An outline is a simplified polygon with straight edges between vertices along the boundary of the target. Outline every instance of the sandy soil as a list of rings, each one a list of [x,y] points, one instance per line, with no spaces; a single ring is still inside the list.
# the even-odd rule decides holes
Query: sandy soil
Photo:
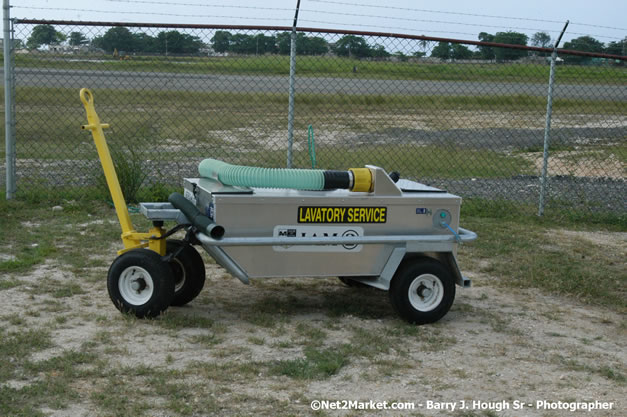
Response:
[[[627,165],[619,160],[614,154],[603,154],[602,152],[586,151],[556,151],[551,152],[548,167],[548,175],[553,176],[568,176],[581,177],[602,178],[625,179],[627,176]],[[537,172],[541,172],[543,165],[543,156],[542,152],[536,152],[532,153],[521,153],[520,155],[531,161],[534,165]]]
[[[191,386],[218,386],[215,398],[224,415],[274,415],[273,406],[278,400],[294,415],[309,415],[312,400],[404,401],[416,403],[413,415],[572,416],[623,416],[627,412],[625,383],[609,376],[627,374],[627,335],[624,316],[607,309],[580,304],[569,299],[545,295],[536,290],[520,290],[498,287],[498,278],[467,271],[474,283],[473,288],[460,290],[451,311],[440,322],[411,331],[394,315],[385,293],[377,290],[348,288],[335,279],[274,280],[258,281],[246,287],[213,264],[207,267],[208,279],[204,292],[188,306],[168,309],[167,316],[182,319],[180,326],[164,327],[156,320],[131,320],[123,318],[108,299],[105,281],[106,267],[95,268],[103,280],[80,285],[85,293],[58,300],[68,309],[36,315],[27,312],[46,309],[54,299],[46,292],[31,290],[46,281],[51,286],[77,281],[77,277],[49,261],[19,279],[26,283],[0,292],[4,315],[20,315],[31,328],[44,328],[55,315],[65,315],[69,320],[52,328],[54,347],[33,354],[32,360],[45,360],[68,350],[78,350],[87,342],[102,341],[96,348],[114,369],[142,365],[163,369],[185,370],[199,362],[207,364],[265,362],[303,357],[301,325],[325,332],[322,349],[352,342],[356,329],[364,330],[376,340],[389,340],[389,349],[378,349],[372,357],[356,355],[337,374],[324,380],[296,380],[262,371],[255,378],[231,376],[217,381],[188,372],[187,381]],[[488,415],[486,410],[474,410],[474,414],[427,409],[427,401],[459,403],[463,400],[492,402],[493,407],[518,400],[530,405],[521,410],[505,409]],[[536,409],[535,404],[539,401],[612,401],[614,410],[587,413]],[[46,410],[54,416],[76,417],[99,414],[88,394],[98,385],[92,380],[79,383],[80,400],[63,410]],[[412,413],[329,411],[329,415],[405,415]],[[214,320],[210,329],[186,323],[183,319],[200,317]],[[196,337],[217,334],[217,343],[199,344]],[[256,321],[262,314],[270,320],[270,325],[259,325]],[[29,381],[18,380],[7,383],[16,389]],[[625,236],[613,237],[610,243],[622,245]],[[607,241],[608,237],[593,235],[590,239]],[[328,315],[338,308],[346,313]],[[19,328],[5,323],[9,330]]]

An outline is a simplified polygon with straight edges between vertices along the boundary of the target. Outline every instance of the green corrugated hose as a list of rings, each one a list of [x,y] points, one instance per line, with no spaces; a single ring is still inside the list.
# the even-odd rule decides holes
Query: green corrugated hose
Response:
[[[201,176],[209,178],[214,178],[225,184],[247,187],[272,188],[287,188],[301,190],[324,190],[325,185],[324,170],[296,169],[275,169],[232,165],[215,159],[204,159],[199,166],[199,172]]]

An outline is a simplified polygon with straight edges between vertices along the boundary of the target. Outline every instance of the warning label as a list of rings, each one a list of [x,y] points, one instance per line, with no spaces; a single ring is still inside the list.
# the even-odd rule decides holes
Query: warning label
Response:
[[[387,207],[326,207],[302,206],[298,208],[298,223],[385,223],[387,219]]]

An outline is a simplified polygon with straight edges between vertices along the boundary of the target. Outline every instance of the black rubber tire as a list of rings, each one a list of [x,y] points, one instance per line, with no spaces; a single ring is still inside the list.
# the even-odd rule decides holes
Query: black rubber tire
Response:
[[[168,254],[177,250],[181,247],[184,247],[175,258],[170,261],[170,265],[174,274],[175,290],[174,297],[171,303],[172,306],[182,306],[190,302],[198,296],[204,287],[206,276],[205,266],[201,256],[192,246],[181,241],[172,239],[166,241],[166,253]]]
[[[372,287],[368,285],[351,278],[352,277],[338,277],[339,280],[344,284],[349,287],[356,288],[372,288]]]
[[[394,308],[401,318],[413,324],[426,324],[435,322],[442,318],[449,310],[453,303],[455,296],[455,283],[451,274],[447,268],[439,262],[430,258],[417,258],[403,262],[392,279],[389,292],[391,303]],[[431,280],[434,278],[438,280],[437,286],[443,292],[441,300],[435,305],[426,307],[427,311],[421,311],[412,305],[409,292],[413,282],[421,277]],[[430,275],[425,277],[425,273]],[[423,291],[427,287],[422,287]],[[422,296],[415,294],[420,298]]]
[[[109,295],[113,303],[120,312],[134,314],[137,318],[156,317],[168,308],[174,296],[174,278],[171,267],[162,260],[161,256],[152,250],[144,249],[135,249],[118,256],[112,264],[108,272],[107,285]],[[152,292],[149,298],[143,302],[131,300],[124,297],[120,290],[129,275],[139,273],[140,278],[143,273],[137,270],[129,269],[134,267],[141,268],[148,274],[152,284]],[[144,286],[147,280],[142,279]]]

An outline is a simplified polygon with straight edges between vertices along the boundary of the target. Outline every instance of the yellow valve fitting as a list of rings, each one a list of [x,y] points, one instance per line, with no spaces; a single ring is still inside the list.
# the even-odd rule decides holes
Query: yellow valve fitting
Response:
[[[348,170],[353,174],[353,185],[350,191],[357,192],[372,192],[374,188],[371,170],[367,168],[352,168]]]

